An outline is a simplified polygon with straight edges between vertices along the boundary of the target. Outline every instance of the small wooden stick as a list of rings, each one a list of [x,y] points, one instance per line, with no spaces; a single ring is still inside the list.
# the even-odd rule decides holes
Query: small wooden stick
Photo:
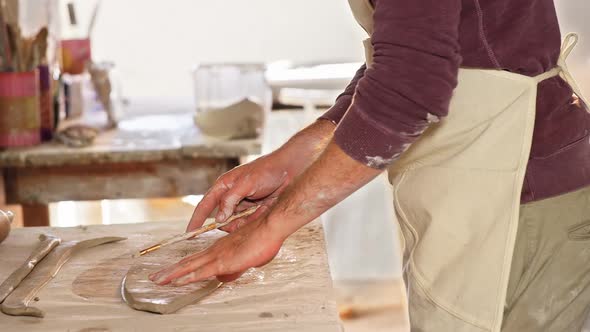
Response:
[[[186,240],[192,239],[197,236],[210,231],[216,229],[223,227],[238,219],[249,216],[253,214],[258,210],[259,206],[255,206],[250,208],[239,213],[233,215],[225,221],[221,223],[214,222],[208,225],[202,227],[194,231],[175,236],[169,239],[162,242],[149,247],[140,251],[133,257],[138,257],[157,250],[163,247]]]
[[[22,52],[21,47],[21,40],[20,31],[18,27],[12,24],[7,24],[7,32],[8,34],[12,57],[12,65],[15,71],[21,71]]]

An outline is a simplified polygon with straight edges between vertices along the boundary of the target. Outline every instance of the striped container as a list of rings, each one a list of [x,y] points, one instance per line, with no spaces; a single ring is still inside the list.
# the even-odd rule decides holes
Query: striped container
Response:
[[[39,72],[37,70],[29,72],[0,72],[0,147],[9,147],[28,146],[41,143],[40,97]]]

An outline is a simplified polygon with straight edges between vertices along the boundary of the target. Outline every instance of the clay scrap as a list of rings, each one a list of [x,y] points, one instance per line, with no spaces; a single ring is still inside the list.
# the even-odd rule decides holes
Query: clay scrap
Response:
[[[44,317],[44,312],[36,307],[29,306],[30,302],[34,300],[38,292],[49,282],[55,277],[63,265],[74,255],[86,249],[108,243],[121,241],[127,239],[120,237],[103,237],[80,241],[72,241],[61,244],[47,255],[5,300],[0,307],[1,311],[6,314],[16,316],[23,316]]]
[[[130,307],[137,310],[161,314],[171,314],[187,306],[198,302],[212,293],[223,284],[216,279],[177,287],[171,285],[159,286],[148,279],[149,274],[164,268],[172,262],[176,262],[188,254],[199,250],[194,241],[185,241],[161,249],[151,254],[137,259],[137,263],[132,266],[124,278],[121,285],[121,296]]]
[[[61,239],[50,235],[41,234],[39,237],[40,242],[25,262],[6,279],[0,286],[0,303],[2,303],[34,268],[39,262],[57,246],[61,243]]]
[[[222,283],[216,280],[207,281],[204,285],[201,283],[180,287],[168,286],[157,286],[148,279],[148,275],[153,272],[153,265],[149,264],[143,264],[132,267],[123,280],[121,288],[121,293],[122,297],[129,306],[136,310],[162,314],[171,314],[208,296],[220,287]],[[158,290],[158,288],[166,288],[166,290]]]
[[[265,114],[264,108],[259,104],[248,99],[245,99],[241,101],[223,108],[200,111],[195,115],[194,120],[196,124],[202,132],[209,136],[221,139],[239,139],[254,138],[258,137],[261,132],[263,126]]]

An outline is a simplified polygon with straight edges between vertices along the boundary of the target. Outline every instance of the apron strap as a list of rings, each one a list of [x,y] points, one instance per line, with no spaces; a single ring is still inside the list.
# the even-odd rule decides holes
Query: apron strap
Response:
[[[374,23],[373,19],[374,9],[370,1],[371,0],[349,0],[349,3],[352,10],[354,16],[357,21],[367,33],[371,36],[374,30]]]
[[[588,101],[584,96],[576,81],[568,69],[566,62],[567,59],[578,42],[579,38],[578,34],[574,33],[570,33],[565,36],[558,62],[558,67],[562,69],[560,74],[563,79],[568,83],[578,98],[582,101],[585,106],[589,106]]]
[[[561,49],[559,58],[557,63],[557,67],[540,75],[535,77],[536,82],[541,82],[549,78],[559,75],[568,83],[577,97],[582,101],[584,105],[589,106],[588,101],[583,95],[576,81],[573,77],[568,68],[566,61],[570,54],[577,44],[579,40],[579,36],[575,33],[568,33],[564,39]]]

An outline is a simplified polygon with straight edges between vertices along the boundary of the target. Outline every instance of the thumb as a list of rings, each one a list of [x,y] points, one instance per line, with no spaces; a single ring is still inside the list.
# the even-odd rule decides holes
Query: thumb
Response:
[[[214,186],[203,198],[198,204],[195,209],[192,215],[189,223],[186,230],[188,232],[195,230],[201,227],[217,206],[218,202],[226,191],[228,187],[224,186]]]
[[[222,222],[226,220],[233,215],[235,210],[238,205],[244,198],[248,196],[251,190],[249,185],[238,184],[233,187],[225,193],[222,196],[219,201],[219,206],[217,214],[215,218],[217,222]]]

